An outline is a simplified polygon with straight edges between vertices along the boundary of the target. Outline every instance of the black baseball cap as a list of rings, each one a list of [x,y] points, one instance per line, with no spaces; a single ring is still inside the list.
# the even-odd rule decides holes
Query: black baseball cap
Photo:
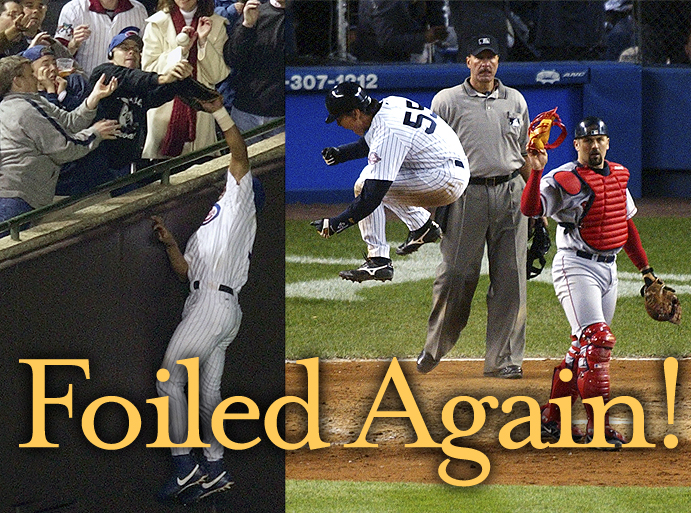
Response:
[[[574,139],[582,138],[589,136],[604,135],[609,137],[606,124],[598,117],[591,116],[583,119],[577,124],[574,130]]]
[[[468,55],[472,55],[477,56],[484,50],[488,50],[492,51],[495,55],[499,55],[498,46],[497,41],[495,37],[490,35],[481,35],[472,38],[468,46]]]
[[[362,87],[354,82],[344,82],[332,88],[327,95],[325,101],[326,108],[329,113],[325,123],[331,123],[343,115],[356,109],[364,110],[370,104],[372,100]]]

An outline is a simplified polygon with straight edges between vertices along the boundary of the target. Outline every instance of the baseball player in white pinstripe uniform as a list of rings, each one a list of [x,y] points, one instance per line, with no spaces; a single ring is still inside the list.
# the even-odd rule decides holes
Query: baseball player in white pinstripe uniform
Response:
[[[248,276],[252,248],[256,232],[256,213],[252,180],[246,146],[239,132],[219,99],[206,106],[213,114],[222,130],[231,151],[231,156],[225,190],[202,224],[188,241],[184,256],[160,217],[154,215],[154,231],[165,247],[173,269],[181,280],[190,282],[190,294],[186,301],[181,322],[172,336],[161,366],[171,374],[168,380],[156,383],[159,396],[169,396],[171,442],[182,443],[187,437],[187,401],[184,390],[188,379],[186,368],[176,362],[183,359],[199,357],[200,370],[200,408],[203,440],[211,446],[204,448],[205,460],[199,465],[188,448],[171,448],[176,473],[160,492],[160,499],[167,500],[177,497],[183,502],[188,504],[214,493],[226,490],[234,484],[223,464],[224,447],[213,437],[211,419],[214,410],[221,401],[220,386],[224,366],[226,349],[238,333],[242,315],[238,300],[238,295]]]
[[[326,97],[327,123],[335,122],[361,136],[358,142],[336,148],[325,148],[322,153],[327,164],[331,165],[356,158],[367,157],[368,162],[354,186],[356,198],[345,211],[336,217],[317,220],[312,223],[323,237],[328,237],[358,223],[362,236],[368,247],[368,255],[364,264],[357,269],[339,272],[343,279],[358,282],[369,280],[387,281],[393,279],[393,268],[385,233],[385,206],[395,213],[408,227],[409,233],[406,241],[397,248],[397,254],[406,255],[416,251],[422,244],[438,240],[442,232],[426,208],[450,204],[460,197],[469,182],[469,165],[464,150],[452,129],[432,111],[406,98],[392,96],[379,101],[368,96],[360,86],[353,82],[344,82],[333,88]]]
[[[122,31],[127,28],[136,27],[143,33],[147,12],[143,4],[136,0],[71,0],[61,8],[55,38],[69,49],[89,76],[95,67],[108,61],[108,50],[111,40]]]

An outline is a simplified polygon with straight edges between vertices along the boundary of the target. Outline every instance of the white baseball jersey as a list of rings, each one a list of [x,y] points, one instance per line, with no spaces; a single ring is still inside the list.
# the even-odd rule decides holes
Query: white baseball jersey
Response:
[[[384,207],[388,208],[404,222],[410,231],[416,230],[425,224],[430,217],[429,211],[424,208],[450,204],[461,196],[469,181],[470,174],[468,161],[462,146],[454,131],[436,113],[406,98],[392,96],[384,99],[364,137],[369,147],[368,163],[361,173],[355,185],[355,191],[358,196],[366,179],[384,180],[393,182],[379,207],[359,223],[362,238],[368,244],[368,257],[389,257],[390,248],[386,240]]]
[[[256,215],[251,173],[248,172],[239,183],[228,172],[225,192],[213,207],[202,224],[188,241],[184,257],[189,265],[188,275],[191,286],[191,292],[185,303],[181,321],[171,339],[161,366],[170,372],[169,381],[156,383],[159,395],[170,397],[170,432],[172,442],[179,443],[186,439],[188,422],[185,389],[187,374],[185,367],[175,363],[181,359],[199,357],[200,366],[200,411],[204,442],[212,446],[203,451],[208,461],[222,459],[224,447],[213,438],[211,426],[212,413],[221,401],[220,388],[225,359],[225,350],[238,334],[242,316],[238,300],[238,293],[247,280],[251,252],[256,232]],[[189,454],[190,448],[172,448],[173,455]],[[219,290],[219,286],[224,286],[225,290]]]
[[[101,13],[91,10],[89,0],[71,0],[61,8],[55,38],[67,45],[72,39],[74,29],[80,25],[89,25],[92,34],[81,45],[74,57],[79,63],[89,76],[95,67],[108,61],[107,57],[109,44],[113,38],[125,28],[133,26],[140,29],[140,34],[143,34],[147,12],[143,4],[136,0],[119,0],[115,15],[111,21],[107,13]]]
[[[382,100],[382,106],[373,119],[370,127],[364,137],[370,149],[368,164],[361,173],[361,178],[394,181],[401,169],[409,170],[413,174],[443,177],[439,170],[445,167],[445,162],[457,160],[462,162],[464,166],[453,166],[453,175],[460,179],[469,176],[467,157],[459,140],[454,131],[438,116],[430,110],[406,98],[391,96]]]
[[[229,172],[225,192],[211,210],[202,224],[188,241],[185,253],[185,258],[189,266],[188,277],[191,283],[195,281],[211,286],[223,284],[238,292],[246,282],[249,268],[249,261],[256,233],[256,215],[251,173],[248,172],[238,184]]]

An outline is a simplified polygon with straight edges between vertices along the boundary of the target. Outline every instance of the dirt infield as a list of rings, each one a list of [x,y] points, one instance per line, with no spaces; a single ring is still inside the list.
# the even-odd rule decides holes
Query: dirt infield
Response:
[[[491,463],[491,471],[484,484],[589,485],[634,486],[688,486],[691,480],[691,411],[688,406],[691,394],[688,378],[691,371],[691,360],[680,361],[675,394],[674,425],[668,426],[667,396],[662,360],[612,360],[612,396],[632,396],[642,404],[645,414],[645,432],[647,441],[656,445],[654,449],[623,449],[617,453],[586,449],[536,449],[529,447],[513,450],[502,449],[498,441],[498,432],[510,420],[526,416],[526,410],[506,414],[501,411],[501,404],[509,397],[531,396],[541,403],[546,401],[553,368],[557,362],[553,360],[525,361],[523,379],[510,381],[483,377],[481,361],[444,361],[431,373],[423,375],[416,372],[414,361],[401,361],[401,366],[430,434],[435,441],[441,442],[449,433],[441,422],[441,410],[449,400],[458,396],[470,396],[477,399],[492,395],[499,400],[500,409],[487,409],[486,425],[475,435],[460,440],[460,445],[477,449],[487,455]],[[332,445],[328,448],[311,451],[305,448],[286,452],[286,478],[367,481],[441,483],[437,467],[447,458],[440,449],[417,449],[403,447],[417,440],[409,420],[396,418],[374,420],[369,430],[368,442],[379,444],[379,448],[365,449],[344,448],[342,444],[354,442],[359,436],[390,363],[386,361],[330,361],[321,363],[319,375],[320,400],[320,437]],[[307,398],[307,379],[304,365],[286,362],[286,395]],[[289,405],[286,410],[286,441],[294,443],[305,437],[307,424],[303,408]],[[469,461],[452,460],[448,473],[456,479],[469,480],[479,474],[479,466]],[[612,424],[628,437],[632,430],[630,410],[625,406],[614,406],[612,413]],[[402,404],[394,387],[390,383],[379,410],[402,410]],[[456,407],[455,424],[466,430],[472,422],[472,409],[467,404]],[[676,434],[680,442],[676,449],[666,449],[662,442],[666,434]],[[585,416],[579,400],[573,409],[574,423],[582,425]],[[515,430],[517,441],[523,438],[520,427]]]

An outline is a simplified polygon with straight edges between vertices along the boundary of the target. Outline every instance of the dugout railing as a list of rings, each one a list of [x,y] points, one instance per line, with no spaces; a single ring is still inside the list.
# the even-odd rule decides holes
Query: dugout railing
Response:
[[[86,193],[61,199],[51,204],[20,215],[0,223],[0,233],[9,231],[10,238],[14,241],[21,241],[20,232],[47,215],[60,211],[103,193],[109,193],[115,190],[150,180],[159,181],[161,186],[169,186],[171,175],[180,172],[199,161],[219,152],[227,152],[228,146],[224,139],[202,149],[149,166],[129,175],[103,184]],[[250,130],[242,134],[248,146],[271,134],[276,133],[284,129],[285,125],[285,118],[281,118]]]

